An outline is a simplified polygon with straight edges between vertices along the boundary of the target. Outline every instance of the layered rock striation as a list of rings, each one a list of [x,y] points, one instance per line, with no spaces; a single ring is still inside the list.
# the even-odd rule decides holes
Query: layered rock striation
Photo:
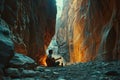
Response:
[[[15,45],[15,52],[22,53],[31,57],[36,60],[36,61],[40,63],[41,62],[40,58],[45,55],[45,50],[47,47],[51,39],[54,34],[55,31],[53,30],[55,29],[56,17],[57,10],[56,9],[56,4],[55,0],[0,0],[0,14],[1,18],[7,22],[11,31],[12,35],[11,38],[13,41]]]
[[[14,46],[12,40],[10,38],[10,32],[9,28],[7,24],[4,20],[0,19],[0,78],[1,76],[1,75],[3,68],[7,66],[9,62],[9,61],[14,55]]]
[[[94,60],[103,60],[107,61],[116,60],[120,59],[120,34],[119,36],[120,28],[120,4],[119,6],[120,1],[118,0],[64,0],[64,6],[61,18],[60,19],[60,20],[56,23],[60,25],[57,26],[58,29],[56,34],[57,42],[59,46],[59,52],[60,54],[65,56],[65,58],[68,62],[70,61],[71,63],[78,62],[84,62]],[[66,52],[64,52],[64,48],[65,49],[67,48]]]

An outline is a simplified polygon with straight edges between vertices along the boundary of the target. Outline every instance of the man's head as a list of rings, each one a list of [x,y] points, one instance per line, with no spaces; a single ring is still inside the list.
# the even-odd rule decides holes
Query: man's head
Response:
[[[53,54],[53,50],[49,50],[49,55],[52,55]]]

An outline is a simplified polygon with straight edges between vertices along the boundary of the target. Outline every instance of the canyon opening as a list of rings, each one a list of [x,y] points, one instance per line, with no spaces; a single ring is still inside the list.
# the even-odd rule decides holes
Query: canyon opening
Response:
[[[0,0],[0,80],[98,80],[120,80],[120,60],[120,26],[120,0]]]

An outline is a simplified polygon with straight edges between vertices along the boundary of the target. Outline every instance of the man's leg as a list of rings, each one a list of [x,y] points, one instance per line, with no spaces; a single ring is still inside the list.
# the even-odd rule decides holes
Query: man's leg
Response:
[[[56,62],[55,63],[55,67],[58,66],[59,66],[60,62],[58,61]]]

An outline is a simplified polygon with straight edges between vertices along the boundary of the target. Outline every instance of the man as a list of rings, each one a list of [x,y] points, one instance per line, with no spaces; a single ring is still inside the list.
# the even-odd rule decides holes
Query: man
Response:
[[[49,50],[49,53],[46,59],[47,66],[50,67],[54,67],[59,66],[60,62],[58,60],[56,63],[56,60],[61,59],[61,57],[57,59],[56,59],[52,57],[53,51],[54,50]]]

